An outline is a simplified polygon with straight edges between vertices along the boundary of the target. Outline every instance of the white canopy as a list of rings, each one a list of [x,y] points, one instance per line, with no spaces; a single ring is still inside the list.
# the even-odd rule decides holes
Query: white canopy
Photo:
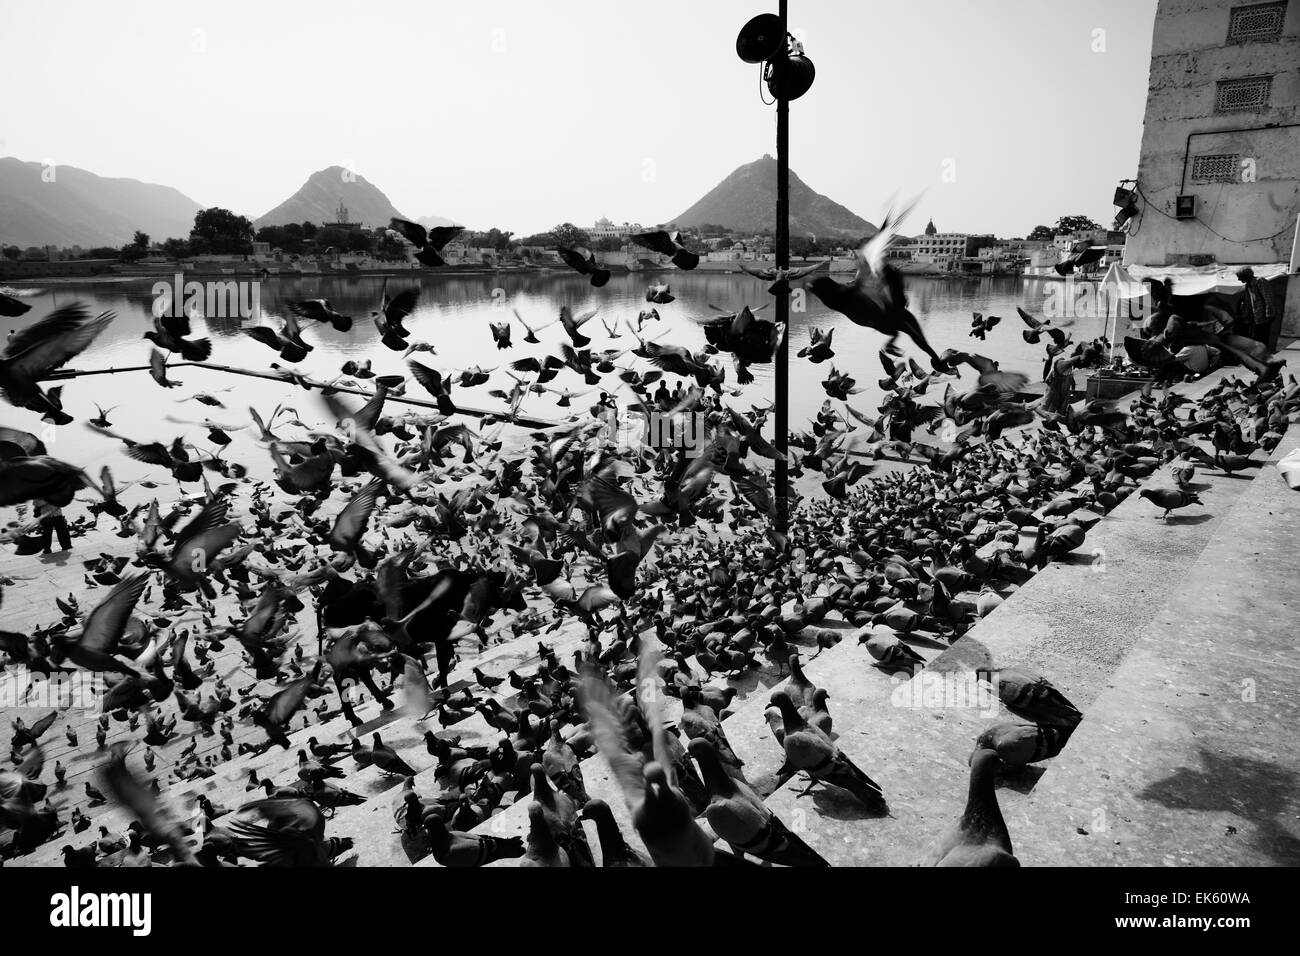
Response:
[[[1213,264],[1205,266],[1151,266],[1133,265],[1127,267],[1127,275],[1140,282],[1149,278],[1158,280],[1171,279],[1173,293],[1180,296],[1193,295],[1215,292],[1231,294],[1241,291],[1244,287],[1234,274],[1248,264]],[[1249,264],[1256,277],[1264,280],[1288,274],[1289,268],[1286,262],[1261,264]],[[1112,271],[1117,267],[1112,265]]]

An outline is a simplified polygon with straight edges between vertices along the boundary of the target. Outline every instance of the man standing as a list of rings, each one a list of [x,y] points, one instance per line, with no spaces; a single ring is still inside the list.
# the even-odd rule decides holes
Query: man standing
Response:
[[[57,533],[61,551],[69,550],[71,546],[69,527],[61,509],[48,502],[39,500],[33,503],[40,520],[41,546],[45,555],[51,554],[52,537]]]
[[[1237,301],[1237,312],[1239,320],[1239,333],[1262,343],[1268,348],[1272,347],[1272,327],[1274,318],[1277,313],[1276,304],[1272,291],[1267,282],[1257,279],[1251,267],[1244,267],[1235,274],[1245,287]]]

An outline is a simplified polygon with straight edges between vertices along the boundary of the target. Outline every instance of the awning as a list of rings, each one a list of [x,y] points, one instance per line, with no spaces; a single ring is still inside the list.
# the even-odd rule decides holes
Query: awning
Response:
[[[1166,278],[1171,279],[1173,295],[1186,296],[1215,292],[1232,294],[1241,291],[1244,287],[1234,274],[1248,264],[1212,264],[1205,266],[1150,266],[1136,265],[1126,266],[1128,274],[1139,282],[1149,278],[1162,281]],[[1265,280],[1288,274],[1289,266],[1284,262],[1249,265],[1257,278]]]

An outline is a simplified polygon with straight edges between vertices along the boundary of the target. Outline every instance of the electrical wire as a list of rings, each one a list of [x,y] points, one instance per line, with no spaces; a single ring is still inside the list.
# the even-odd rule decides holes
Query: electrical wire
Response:
[[[763,91],[764,83],[764,76],[767,64],[765,63],[759,63],[758,84],[760,97],[760,101],[766,106],[774,105],[777,101],[775,97],[769,101]]]
[[[1212,234],[1225,241],[1235,244],[1244,244],[1267,241],[1294,229],[1296,225],[1287,225],[1270,235],[1247,239],[1234,239],[1223,235],[1198,216],[1194,216],[1191,221],[1195,221]],[[1138,194],[1144,201],[1147,207],[1167,218],[1179,221],[1187,221],[1165,211],[1149,199],[1142,190],[1139,183],[1135,188]]]

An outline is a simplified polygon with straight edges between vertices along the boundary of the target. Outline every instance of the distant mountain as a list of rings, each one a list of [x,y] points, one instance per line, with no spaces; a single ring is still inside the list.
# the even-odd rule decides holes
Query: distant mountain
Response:
[[[422,216],[415,221],[427,229],[442,226],[462,225],[454,220],[439,216]]]
[[[123,178],[108,178],[72,166],[57,166],[52,169],[53,181],[43,178],[44,164],[5,157],[0,159],[0,243],[19,246],[123,246],[131,241],[136,230],[142,230],[155,240],[188,236],[200,205],[174,188]]]
[[[383,192],[363,177],[340,166],[332,166],[313,173],[300,189],[285,201],[253,222],[256,228],[268,225],[283,225],[308,221],[321,225],[337,222],[340,203],[346,208],[347,221],[371,228],[387,225],[392,217],[408,218],[396,209]]]
[[[685,212],[669,221],[683,227],[716,224],[745,232],[770,230],[775,228],[775,198],[777,163],[772,156],[766,155],[756,161],[739,167]],[[841,205],[811,189],[791,169],[790,174],[790,227],[792,237],[811,233],[819,237],[839,237],[858,239],[877,233],[877,227]]]

